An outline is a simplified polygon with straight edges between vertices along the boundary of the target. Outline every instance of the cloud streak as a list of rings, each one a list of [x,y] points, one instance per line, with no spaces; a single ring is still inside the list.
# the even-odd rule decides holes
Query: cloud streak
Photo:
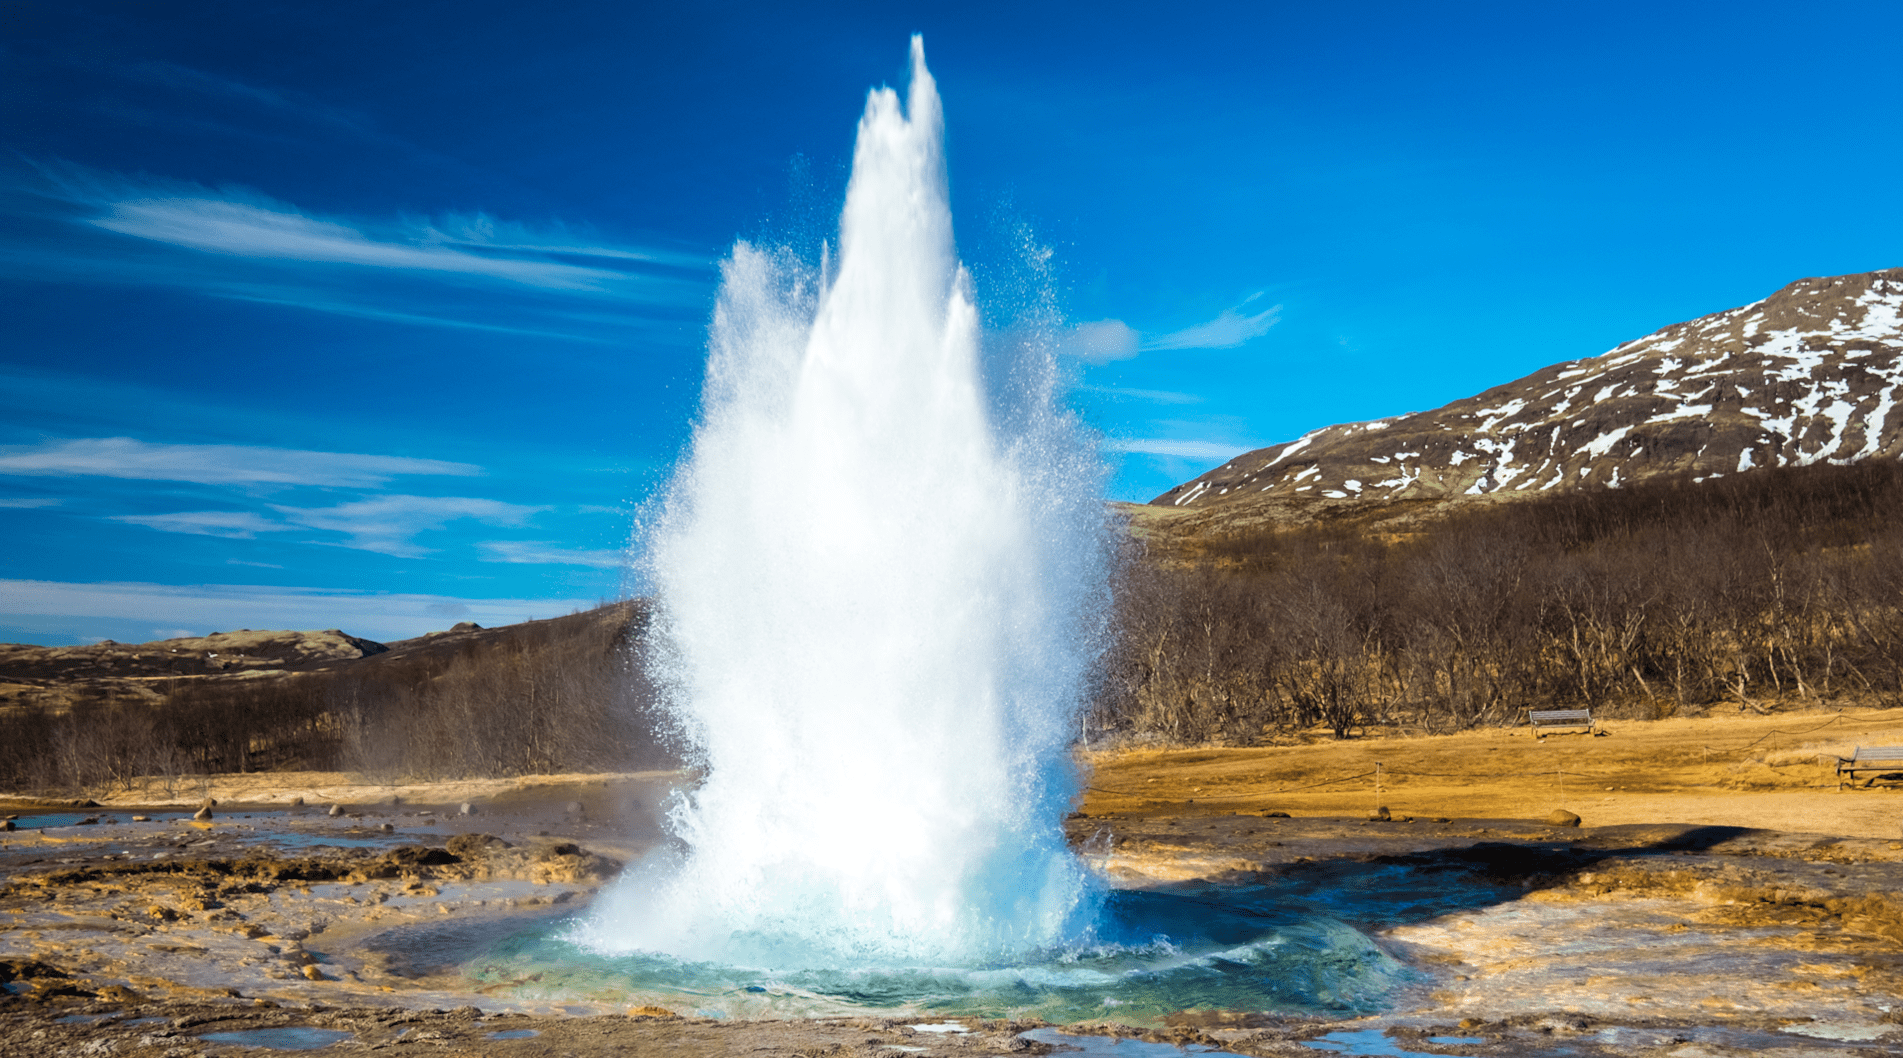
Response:
[[[1279,321],[1282,308],[1279,304],[1250,314],[1243,311],[1263,296],[1259,293],[1208,321],[1167,333],[1146,335],[1130,327],[1122,320],[1112,319],[1085,322],[1073,326],[1060,342],[1059,352],[1096,365],[1133,358],[1145,351],[1234,348],[1266,333]]]
[[[715,279],[712,258],[683,250],[615,243],[556,223],[531,226],[478,213],[422,218],[323,215],[243,188],[218,188],[157,178],[131,178],[65,163],[25,161],[32,175],[0,173],[0,215],[28,222],[0,227],[0,271],[19,279],[180,287],[208,295],[402,324],[477,330],[568,340],[626,342],[632,333],[664,326],[669,334],[686,318],[698,316]]]
[[[347,224],[309,217],[293,209],[206,197],[131,198],[106,204],[104,213],[85,222],[108,231],[207,252],[237,256],[427,272],[459,273],[506,280],[541,287],[596,290],[619,274],[608,270],[533,259],[480,255],[464,249],[374,238]]]
[[[340,546],[400,557],[418,557],[431,552],[410,542],[421,532],[444,528],[449,522],[469,518],[488,525],[511,527],[525,525],[533,515],[550,509],[543,506],[528,506],[481,498],[389,495],[354,501],[327,508],[272,507],[289,524],[319,531],[339,533],[346,537]]]
[[[253,512],[201,511],[154,515],[131,515],[111,516],[109,520],[138,525],[167,532],[220,537],[232,539],[253,539],[257,533],[283,531],[291,527],[267,519]]]
[[[325,486],[366,488],[380,486],[399,476],[478,476],[483,469],[470,464],[418,458],[231,445],[153,444],[126,437],[47,441],[35,446],[0,446],[0,476],[94,476],[125,479],[177,481],[211,485]]]
[[[154,626],[183,626],[198,634],[239,628],[294,629],[339,628],[382,641],[414,637],[465,619],[492,626],[536,618],[547,618],[596,606],[599,600],[572,598],[464,598],[424,594],[389,593],[298,587],[265,587],[246,585],[165,585],[136,582],[78,583],[28,580],[0,580],[0,614],[24,625],[23,617],[114,619]]]
[[[1240,306],[1225,310],[1212,320],[1173,332],[1146,338],[1140,347],[1145,350],[1216,349],[1234,348],[1265,333],[1278,322],[1282,306],[1276,305],[1252,314],[1244,314],[1241,310],[1262,297],[1259,293],[1248,299]]]
[[[625,557],[621,552],[612,550],[584,550],[566,549],[552,543],[535,541],[491,541],[480,544],[484,554],[483,561],[518,564],[574,565],[605,569],[619,569],[625,564]]]

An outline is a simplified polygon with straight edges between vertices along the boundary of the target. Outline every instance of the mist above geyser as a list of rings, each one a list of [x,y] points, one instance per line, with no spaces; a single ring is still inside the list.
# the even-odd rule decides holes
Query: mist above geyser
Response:
[[[725,262],[711,333],[701,419],[665,499],[646,557],[658,609],[653,638],[667,706],[705,778],[670,811],[676,852],[630,873],[589,929],[591,946],[742,965],[973,964],[1059,946],[1087,931],[1095,906],[1089,877],[1065,843],[1060,821],[1077,789],[1069,754],[1101,623],[1107,549],[1091,443],[1057,403],[1048,335],[992,339],[987,350],[970,276],[958,260],[947,193],[941,102],[915,37],[907,99],[884,87],[868,95],[835,246],[817,262],[742,241]]]

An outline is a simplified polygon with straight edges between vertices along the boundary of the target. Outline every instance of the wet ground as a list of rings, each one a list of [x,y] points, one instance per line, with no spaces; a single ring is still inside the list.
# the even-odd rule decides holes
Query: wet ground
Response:
[[[20,812],[0,851],[0,1042],[6,1055],[168,1056],[264,1053],[259,1047],[456,1055],[734,1054],[967,1055],[1082,1051],[1136,1058],[1206,1051],[1267,1055],[1877,1055],[1903,1052],[1903,842],[1709,826],[1556,827],[1503,819],[1367,819],[1144,812],[1070,819],[1072,838],[1119,886],[1240,907],[1253,900],[1347,924],[1407,969],[1386,992],[1350,1009],[1269,1013],[1238,1003],[1199,1004],[1133,1025],[1115,1011],[1058,1027],[1022,1015],[988,1018],[912,1009],[790,1020],[713,1018],[604,991],[563,991],[533,980],[470,974],[470,959],[504,937],[547,928],[583,909],[620,866],[659,840],[651,820],[665,784],[578,786],[480,806],[472,817],[452,805],[254,806],[219,806],[208,821],[181,812],[58,805]]]

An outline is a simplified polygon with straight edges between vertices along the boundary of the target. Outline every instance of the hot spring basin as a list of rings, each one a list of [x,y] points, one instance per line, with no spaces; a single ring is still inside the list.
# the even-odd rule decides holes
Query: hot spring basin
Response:
[[[275,1050],[315,1050],[324,1048],[352,1037],[352,1032],[301,1026],[291,1026],[213,1033],[198,1037],[201,1041]]]

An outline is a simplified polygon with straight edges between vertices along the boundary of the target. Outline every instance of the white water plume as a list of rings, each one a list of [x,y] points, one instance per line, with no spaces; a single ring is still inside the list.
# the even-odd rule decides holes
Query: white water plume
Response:
[[[1096,459],[1084,433],[1056,405],[1048,339],[1015,341],[986,367],[971,280],[955,254],[943,156],[940,99],[915,37],[906,104],[890,88],[871,91],[859,130],[835,254],[815,267],[741,242],[724,264],[699,425],[665,502],[648,554],[667,703],[705,779],[674,807],[669,825],[684,847],[674,858],[630,873],[585,933],[590,946],[749,966],[971,965],[1075,941],[1095,908],[1088,878],[1065,844],[1060,824],[1078,782],[1068,757],[1101,624],[1107,554]]]

